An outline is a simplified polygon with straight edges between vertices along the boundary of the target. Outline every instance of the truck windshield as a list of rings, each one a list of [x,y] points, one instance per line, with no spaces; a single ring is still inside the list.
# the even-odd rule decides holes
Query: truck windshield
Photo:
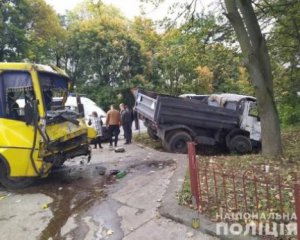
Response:
[[[39,72],[38,74],[42,92],[42,96],[43,94],[45,108],[47,111],[59,109],[63,108],[63,101],[56,101],[53,99],[62,98],[66,98],[67,96],[68,90],[68,86],[70,81],[67,77],[60,75],[52,73],[46,72]]]
[[[258,108],[256,102],[252,102],[250,103],[249,114],[247,115],[254,117],[255,117],[259,119],[259,115]]]

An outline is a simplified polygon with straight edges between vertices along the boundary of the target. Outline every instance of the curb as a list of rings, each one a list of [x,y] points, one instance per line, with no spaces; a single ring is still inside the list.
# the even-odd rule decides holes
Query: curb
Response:
[[[164,217],[185,225],[189,227],[192,227],[193,218],[194,219],[200,220],[200,226],[198,230],[205,234],[224,240],[236,240],[240,239],[247,240],[255,240],[260,238],[250,236],[218,235],[216,233],[216,227],[215,223],[211,222],[208,218],[201,214],[200,214],[193,210],[179,205],[176,196],[177,193],[181,191],[182,186],[188,167],[188,156],[180,154],[182,155],[178,155],[178,159],[176,162],[176,168],[173,175],[170,180],[170,183],[162,199],[161,205],[158,209],[160,215]]]

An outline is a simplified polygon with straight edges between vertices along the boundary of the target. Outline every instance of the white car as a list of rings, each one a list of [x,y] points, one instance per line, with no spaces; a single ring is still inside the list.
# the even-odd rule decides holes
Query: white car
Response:
[[[86,97],[80,97],[82,103],[84,108],[84,114],[86,123],[88,124],[90,117],[91,119],[92,112],[97,112],[98,117],[100,117],[102,121],[103,124],[102,129],[102,135],[101,139],[103,140],[107,140],[109,137],[108,133],[108,129],[106,125],[106,117],[107,115],[105,111],[101,108],[93,101],[90,99]],[[76,96],[69,96],[65,104],[65,107],[70,108],[68,109],[73,110],[77,111],[77,101]]]
[[[82,103],[84,107],[84,113],[87,124],[91,116],[93,111],[97,112],[98,117],[101,117],[103,123],[105,126],[106,118],[106,112],[101,108],[93,101],[90,99],[86,97],[80,97]],[[70,110],[77,110],[77,101],[75,96],[69,96],[64,106],[70,108]]]

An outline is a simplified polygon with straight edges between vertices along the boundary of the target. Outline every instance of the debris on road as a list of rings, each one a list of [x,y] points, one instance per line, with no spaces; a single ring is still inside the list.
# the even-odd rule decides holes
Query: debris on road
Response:
[[[119,179],[120,179],[126,176],[126,172],[124,171],[120,171],[120,172],[116,174],[116,178]]]
[[[49,207],[49,205],[47,204],[45,204],[41,207],[44,209],[48,209]]]
[[[116,175],[121,171],[119,170],[111,170],[110,173],[110,175]]]
[[[125,152],[125,149],[122,147],[117,147],[119,148],[115,148],[115,152],[117,153],[121,153]]]
[[[193,232],[189,232],[187,233],[186,234],[187,238],[191,238],[195,235],[194,234]]]
[[[107,232],[107,236],[109,236],[113,234],[113,232],[110,228]]]

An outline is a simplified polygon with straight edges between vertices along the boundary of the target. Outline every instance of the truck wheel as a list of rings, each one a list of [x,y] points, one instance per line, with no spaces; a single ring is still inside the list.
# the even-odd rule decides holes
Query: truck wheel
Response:
[[[15,177],[10,177],[9,175],[9,171],[7,166],[2,160],[0,163],[0,183],[5,187],[9,189],[17,189],[24,188],[29,186],[34,182],[34,178]]]
[[[156,136],[156,131],[150,127],[148,127],[147,130],[147,132],[150,138],[154,140],[157,140],[158,138],[157,134]]]
[[[230,140],[229,144],[229,148],[230,152],[235,152],[240,154],[244,154],[248,153],[252,151],[252,146],[251,142],[249,138],[243,135],[236,135]]]
[[[167,145],[168,151],[176,153],[187,153],[187,142],[191,141],[192,139],[190,135],[187,132],[181,131],[177,132],[173,132],[175,133],[171,135],[167,141]]]

